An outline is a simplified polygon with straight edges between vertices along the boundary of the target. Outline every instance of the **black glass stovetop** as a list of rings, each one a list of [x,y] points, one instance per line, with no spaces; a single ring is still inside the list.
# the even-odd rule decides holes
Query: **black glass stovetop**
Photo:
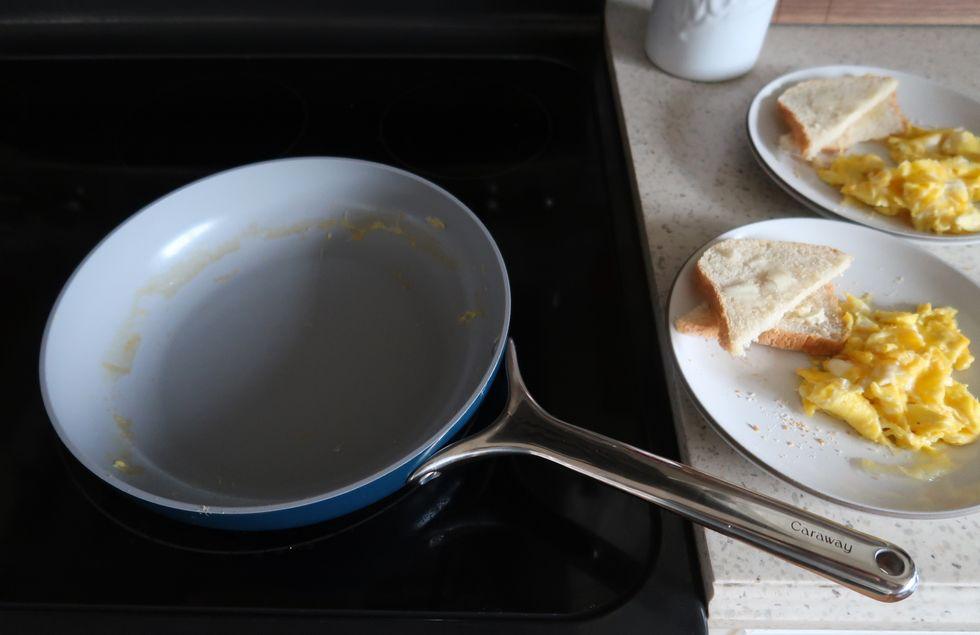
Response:
[[[459,467],[422,488],[407,489],[351,517],[296,530],[242,534],[184,526],[143,509],[87,473],[60,445],[43,410],[36,373],[41,332],[54,299],[74,267],[107,232],[141,207],[180,185],[224,168],[284,156],[325,155],[358,157],[403,167],[433,180],[463,200],[488,225],[507,262],[514,296],[512,329],[529,389],[551,413],[579,425],[668,456],[676,453],[633,203],[599,38],[592,37],[575,56],[294,56],[26,58],[0,60],[0,282],[6,307],[0,314],[6,349],[0,361],[5,398],[0,444],[0,622],[16,628],[172,627],[221,632],[322,628],[408,632],[479,625],[489,630],[584,630],[621,633],[659,628],[691,633],[703,629],[703,611],[693,572],[694,557],[685,523],[641,501],[546,463],[524,458],[490,459]],[[498,380],[470,429],[487,424],[503,406],[502,381]]]

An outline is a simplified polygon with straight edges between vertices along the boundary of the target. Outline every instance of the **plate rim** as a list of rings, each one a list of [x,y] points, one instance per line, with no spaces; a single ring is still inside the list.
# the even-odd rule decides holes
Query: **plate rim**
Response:
[[[790,80],[804,80],[809,78],[830,76],[834,73],[870,72],[887,75],[903,75],[913,77],[920,81],[928,83],[975,103],[980,112],[980,101],[970,95],[917,74],[903,71],[872,66],[840,64],[800,68],[790,71],[772,79],[759,89],[752,98],[746,111],[745,119],[747,135],[752,155],[768,177],[793,198],[818,214],[860,225],[907,240],[933,244],[964,245],[980,243],[980,232],[963,235],[940,235],[921,232],[912,228],[905,230],[877,226],[856,218],[851,218],[831,209],[811,198],[795,187],[792,183],[778,175],[760,151],[759,147],[762,142],[758,132],[759,110],[763,96],[770,94],[775,86]]]
[[[663,317],[671,355],[676,373],[684,387],[695,409],[709,425],[736,453],[764,471],[788,484],[828,502],[859,511],[887,517],[921,520],[932,520],[956,518],[980,512],[980,501],[970,506],[937,511],[919,511],[901,510],[865,504],[831,495],[811,486],[802,483],[771,465],[742,445],[710,414],[695,390],[689,384],[674,344],[674,331],[670,315],[679,282],[691,263],[711,245],[736,233],[763,225],[782,223],[788,221],[806,221],[841,225],[853,230],[852,223],[824,218],[789,217],[764,220],[734,227],[706,241],[692,252],[684,261],[674,276],[670,285]],[[940,258],[909,240],[906,246],[918,250],[927,257],[950,269],[979,290],[979,286]],[[900,240],[893,236],[887,235],[892,240]],[[874,228],[864,226],[870,230]]]

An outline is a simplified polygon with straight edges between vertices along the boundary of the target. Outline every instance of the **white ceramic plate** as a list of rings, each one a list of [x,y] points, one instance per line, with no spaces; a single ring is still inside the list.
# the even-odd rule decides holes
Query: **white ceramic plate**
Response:
[[[779,140],[788,130],[777,111],[776,100],[782,92],[794,84],[811,78],[866,74],[887,75],[899,80],[898,100],[907,117],[915,124],[931,127],[962,127],[975,131],[980,130],[980,102],[967,96],[915,75],[887,69],[863,66],[827,66],[801,70],[784,75],[767,84],[752,101],[747,116],[748,135],[753,153],[766,172],[779,186],[817,213],[832,218],[842,218],[910,239],[948,243],[980,243],[980,234],[956,236],[941,236],[916,230],[903,218],[890,217],[851,205],[845,205],[838,190],[822,182],[812,168],[780,147]],[[880,144],[867,143],[856,145],[852,152],[881,152]]]
[[[944,449],[956,467],[952,472],[928,482],[888,473],[888,467],[872,472],[858,465],[863,458],[881,465],[912,464],[915,453],[893,451],[860,438],[847,424],[820,413],[810,418],[804,414],[797,394],[798,380],[794,369],[809,366],[808,355],[753,345],[744,359],[733,358],[715,342],[678,332],[673,326],[676,319],[703,301],[694,286],[693,271],[703,247],[681,269],[671,292],[668,311],[670,339],[677,366],[698,407],[715,428],[737,451],[777,476],[818,496],[862,510],[905,517],[944,517],[960,515],[980,509],[980,444]],[[752,238],[801,241],[835,247],[855,256],[854,264],[835,282],[839,293],[872,293],[875,305],[908,310],[923,302],[958,307],[960,329],[975,342],[980,341],[980,291],[971,280],[934,256],[909,243],[871,229],[836,221],[794,218],[761,222],[733,230],[717,238]],[[980,362],[954,376],[976,390],[980,385]]]

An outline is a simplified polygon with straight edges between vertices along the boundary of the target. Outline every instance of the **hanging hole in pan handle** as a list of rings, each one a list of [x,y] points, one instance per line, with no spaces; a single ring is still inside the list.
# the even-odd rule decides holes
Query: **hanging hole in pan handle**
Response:
[[[901,576],[906,572],[907,566],[906,562],[898,553],[893,550],[885,548],[877,551],[874,557],[876,563],[882,572],[888,575],[895,576]]]

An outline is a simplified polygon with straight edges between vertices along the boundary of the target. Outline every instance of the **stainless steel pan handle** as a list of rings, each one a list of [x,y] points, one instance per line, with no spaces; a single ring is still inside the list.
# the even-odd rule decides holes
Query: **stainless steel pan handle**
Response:
[[[510,394],[506,410],[491,427],[481,433],[450,446],[429,459],[414,472],[410,480],[424,483],[452,464],[491,454],[526,454],[541,457],[666,508],[715,531],[736,538],[878,600],[888,602],[898,601],[913,593],[919,581],[916,566],[908,553],[898,546],[729,483],[692,468],[567,423],[550,416],[529,395],[520,376],[513,342],[509,342],[506,358]]]

